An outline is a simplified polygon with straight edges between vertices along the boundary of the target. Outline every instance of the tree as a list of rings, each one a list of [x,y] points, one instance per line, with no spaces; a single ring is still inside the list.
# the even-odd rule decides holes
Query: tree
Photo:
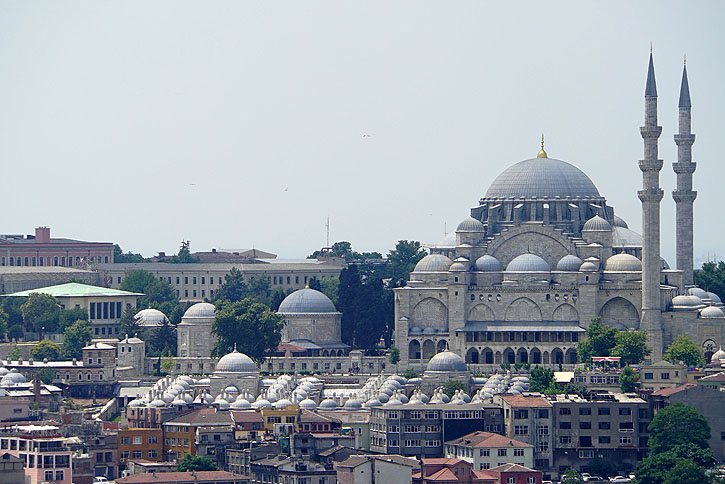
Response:
[[[668,473],[680,463],[684,461],[691,462],[704,469],[709,468],[715,463],[715,459],[711,449],[704,449],[693,444],[677,445],[668,451],[660,453],[652,453],[638,464],[635,472],[637,477],[636,484],[662,484],[669,477]],[[672,482],[680,482],[676,480]]]
[[[137,334],[140,334],[143,329],[139,320],[135,316],[139,309],[132,307],[127,307],[123,312],[120,321],[120,325],[119,332],[122,339],[126,335],[132,337]]]
[[[592,356],[609,356],[616,343],[615,338],[618,331],[614,328],[603,325],[598,317],[593,319],[586,331],[586,339],[578,344],[576,348],[578,357],[581,362],[585,362],[590,361]]]
[[[400,350],[396,347],[391,347],[390,349],[389,356],[389,360],[391,364],[396,366],[396,374],[397,372],[397,366],[400,360]]]
[[[24,332],[22,326],[15,324],[17,325],[12,325],[8,330],[8,337],[11,341],[13,340],[17,341],[24,336]]]
[[[269,276],[266,274],[258,274],[251,277],[247,285],[248,291],[246,297],[250,297],[259,302],[268,306],[271,301],[271,285]]]
[[[339,284],[340,282],[338,277],[333,277],[329,278],[326,278],[321,281],[321,287],[320,291],[333,301],[333,303],[337,308],[339,299]]]
[[[175,361],[172,357],[167,355],[162,358],[161,366],[166,373],[170,373],[174,370],[175,366]]]
[[[565,471],[565,477],[561,480],[561,484],[583,484],[583,480],[580,473],[574,469],[572,468]]]
[[[215,300],[220,301],[224,301],[235,302],[240,301],[248,294],[248,289],[241,271],[233,266],[229,273],[224,276],[224,283],[216,290]]]
[[[43,384],[49,385],[53,383],[56,378],[56,370],[53,368],[43,368],[36,373]]]
[[[58,324],[60,313],[60,307],[57,300],[54,297],[47,294],[35,293],[31,293],[26,302],[22,304],[21,309],[23,320],[28,330],[38,332],[42,331],[52,333],[56,331]]]
[[[416,241],[401,240],[396,243],[395,249],[390,250],[388,254],[388,259],[390,262],[390,275],[393,286],[398,287],[403,285],[408,281],[410,273],[418,262],[426,255],[425,249],[421,248],[420,242]]]
[[[176,356],[177,350],[177,342],[176,329],[169,321],[165,321],[159,326],[152,330],[147,342],[147,355],[152,356],[167,355]]]
[[[9,316],[5,310],[0,306],[0,339],[4,339],[8,333],[9,327]]]
[[[149,261],[140,254],[129,252],[124,253],[120,246],[118,244],[114,244],[114,263],[130,263],[147,262]]]
[[[717,263],[713,262],[707,262],[702,265],[702,270],[696,271],[694,273],[694,282],[696,286],[703,288],[707,291],[711,291],[718,295],[723,300],[725,300],[725,261],[718,261]]]
[[[22,355],[17,343],[13,343],[13,344],[6,358],[10,361],[18,361],[22,359]]]
[[[177,471],[180,472],[203,471],[214,471],[218,470],[217,464],[209,458],[201,456],[194,456],[187,453],[177,466]]]
[[[146,288],[157,280],[153,274],[145,270],[138,269],[129,273],[123,280],[120,289],[125,291],[141,293],[145,293]]]
[[[457,380],[448,380],[443,387],[443,392],[450,398],[452,398],[456,391],[461,390],[466,391],[467,387],[465,383]]]
[[[665,474],[665,478],[663,484],[707,484],[711,481],[707,477],[704,468],[696,464],[692,461],[688,459],[681,459]]]
[[[78,360],[82,359],[82,348],[88,345],[92,339],[92,334],[90,326],[88,322],[84,320],[77,320],[76,322],[66,328],[64,333],[63,350],[63,356],[67,359],[74,359]]]
[[[681,444],[691,443],[702,448],[708,448],[708,441],[710,437],[710,427],[706,419],[694,408],[678,402],[659,411],[652,420],[648,428],[650,434],[648,445],[651,453],[656,454],[665,452]]]
[[[599,457],[595,457],[589,461],[586,466],[586,471],[593,475],[604,477],[605,479],[611,476],[615,476],[617,474],[618,464],[609,460],[605,460]]]
[[[646,344],[646,331],[618,331],[615,336],[615,346],[611,352],[612,356],[620,356],[622,364],[638,364],[644,360],[652,351]]]
[[[347,268],[342,270],[339,277],[338,299],[337,308],[342,314],[341,327],[341,338],[343,342],[353,347],[356,347],[354,339],[355,335],[355,328],[359,328],[359,321],[358,306],[360,302],[361,289],[362,283],[357,265],[353,264]]]
[[[630,366],[626,366],[622,371],[620,375],[620,388],[623,393],[632,393],[636,391],[636,373]]]
[[[79,307],[75,307],[69,309],[61,310],[59,316],[58,331],[62,332],[69,326],[80,320],[88,321],[89,317],[87,310]]]
[[[6,297],[2,302],[2,307],[8,315],[9,319],[8,322],[8,326],[11,327],[18,324],[22,328],[24,324],[21,308],[22,304],[26,301],[26,298],[16,297]]]
[[[550,368],[544,368],[537,366],[530,372],[530,391],[544,393],[551,390],[555,386],[554,379],[554,371]]]
[[[322,286],[320,280],[313,276],[308,281],[308,288],[316,290],[322,292]]]
[[[416,378],[419,376],[417,372],[413,369],[411,368],[407,368],[409,369],[406,369],[403,375],[405,378],[409,380],[409,379]]]
[[[705,365],[705,358],[699,347],[686,335],[682,333],[674,342],[668,346],[666,353],[663,355],[664,359],[673,363],[682,362],[689,367],[696,367]]]
[[[263,362],[268,352],[276,350],[281,339],[281,333],[284,323],[284,317],[271,311],[268,307],[250,298],[246,298],[241,301],[234,302],[222,300],[217,303],[217,311],[215,320],[212,325],[212,332],[217,335],[219,339],[213,350],[213,356],[221,356],[232,351],[235,347],[258,363]]]
[[[59,345],[49,340],[44,339],[30,349],[30,354],[34,360],[41,360],[56,361],[60,359],[61,349]]]

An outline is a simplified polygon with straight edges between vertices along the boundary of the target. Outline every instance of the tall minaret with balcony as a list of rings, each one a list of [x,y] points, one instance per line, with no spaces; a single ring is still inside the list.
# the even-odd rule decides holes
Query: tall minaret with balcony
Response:
[[[663,336],[661,320],[660,289],[660,272],[661,268],[660,249],[660,204],[664,193],[659,184],[659,174],[664,162],[658,158],[658,141],[662,128],[657,125],[657,93],[652,53],[650,55],[645,94],[645,122],[640,132],[644,142],[644,158],[638,162],[643,175],[643,189],[637,192],[642,204],[643,223],[642,280],[642,305],[641,328],[647,331],[648,344],[652,349],[651,359],[656,362],[662,360]]]
[[[692,180],[696,165],[692,160],[692,145],[695,140],[695,135],[691,133],[691,102],[686,67],[685,63],[683,70],[679,100],[679,126],[678,133],[673,136],[678,148],[678,155],[677,162],[673,163],[673,168],[677,176],[677,189],[671,193],[676,204],[676,268],[683,271],[685,286],[690,286],[694,284],[693,277],[693,204],[698,192],[692,190]]]

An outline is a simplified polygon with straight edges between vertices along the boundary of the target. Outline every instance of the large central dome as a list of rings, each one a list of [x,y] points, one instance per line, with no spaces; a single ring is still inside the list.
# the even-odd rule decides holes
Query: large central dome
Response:
[[[485,199],[538,199],[549,200],[559,198],[564,199],[601,198],[597,188],[587,175],[574,166],[564,161],[548,158],[534,158],[520,162],[505,170],[493,181],[485,195]]]

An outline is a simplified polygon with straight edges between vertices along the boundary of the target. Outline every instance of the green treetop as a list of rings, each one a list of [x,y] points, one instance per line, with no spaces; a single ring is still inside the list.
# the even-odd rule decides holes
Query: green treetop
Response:
[[[63,357],[69,360],[74,358],[78,360],[82,359],[82,348],[88,345],[92,339],[92,334],[89,323],[84,320],[79,320],[66,328],[64,332],[63,351]]]
[[[42,361],[46,359],[49,361],[56,361],[60,359],[61,349],[59,345],[49,340],[44,339],[30,349],[30,354],[35,361]]]
[[[219,340],[213,351],[213,356],[221,356],[232,351],[235,346],[241,352],[247,355],[258,363],[263,362],[268,352],[276,350],[281,338],[281,333],[284,322],[283,316],[273,312],[266,306],[248,297],[240,301],[233,302],[224,300],[217,302],[217,310],[215,320],[212,326],[212,332],[218,336]]]
[[[664,359],[673,363],[677,363],[681,361],[689,367],[702,366],[706,363],[704,356],[699,347],[686,335],[682,333],[674,342],[668,346],[667,350],[663,357]]]

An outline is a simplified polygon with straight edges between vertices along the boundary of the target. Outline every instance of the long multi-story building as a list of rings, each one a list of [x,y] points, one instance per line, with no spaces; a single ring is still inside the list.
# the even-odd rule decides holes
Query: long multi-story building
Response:
[[[36,227],[34,235],[4,234],[0,235],[0,266],[60,266],[71,267],[113,263],[114,245],[110,242],[89,242],[64,238],[50,238],[50,227]]]
[[[47,425],[28,425],[0,429],[0,451],[9,453],[19,458],[23,461],[25,472],[26,484],[38,484],[51,481],[57,484],[69,484],[73,483],[71,465],[72,451],[66,447],[64,438],[60,435],[58,427]]]
[[[532,445],[533,449],[534,467],[538,469],[548,469],[552,468],[554,443],[553,439],[553,414],[551,401],[539,395],[498,395],[494,397],[494,402],[502,406],[505,425],[505,435]]]

